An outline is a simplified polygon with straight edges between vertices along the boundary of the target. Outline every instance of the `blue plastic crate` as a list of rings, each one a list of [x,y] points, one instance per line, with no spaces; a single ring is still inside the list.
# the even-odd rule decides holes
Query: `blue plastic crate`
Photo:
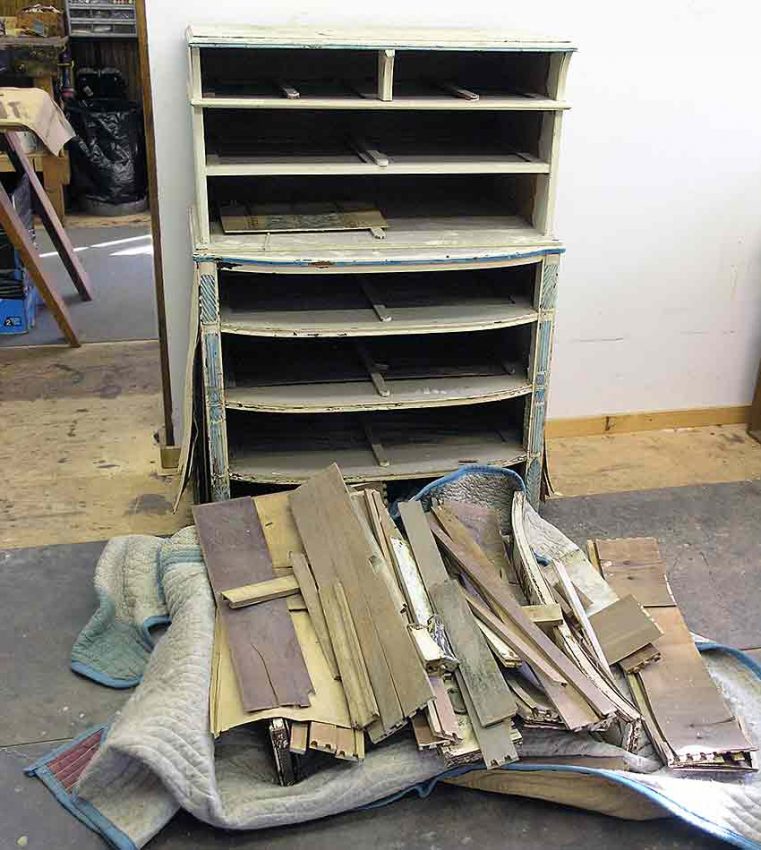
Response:
[[[40,301],[37,289],[27,280],[25,284],[25,294],[23,298],[0,298],[0,334],[21,334],[29,332],[35,325],[37,311]]]

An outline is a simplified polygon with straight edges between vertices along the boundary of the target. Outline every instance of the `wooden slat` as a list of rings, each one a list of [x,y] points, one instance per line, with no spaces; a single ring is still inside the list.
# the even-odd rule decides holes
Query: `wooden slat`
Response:
[[[300,552],[290,552],[290,559],[293,570],[300,587],[305,604],[310,616],[321,647],[334,678],[339,678],[339,673],[334,652],[314,578],[305,555]]]
[[[219,606],[230,647],[242,702],[246,712],[284,705],[308,706],[313,688],[285,600],[276,599],[256,606],[235,610],[224,604]],[[249,497],[193,507],[193,511],[199,539],[211,584],[217,600],[223,592],[252,582],[273,579],[274,572],[257,514]]]
[[[389,657],[385,654],[379,630],[378,618],[374,617],[365,594],[371,553],[368,548],[337,467],[332,467],[313,478],[290,495],[291,508],[320,590],[331,586],[338,580],[343,584],[360,641],[362,652],[379,710],[381,725],[388,734],[400,725],[404,716],[391,672]],[[409,636],[405,634],[409,653],[417,660]],[[385,587],[381,588],[389,603],[394,608]],[[398,614],[394,612],[399,628],[404,627]]]
[[[399,508],[402,521],[425,586],[429,588],[445,581],[449,578],[438,548],[430,529],[422,506],[419,501],[401,502]]]
[[[428,588],[429,594],[444,624],[460,663],[458,669],[464,681],[481,725],[490,726],[513,716],[516,710],[515,702],[462,594],[457,582],[449,579]]]
[[[434,526],[432,530],[437,540],[465,573],[474,581],[481,591],[487,595],[490,601],[503,611],[520,631],[536,648],[590,704],[603,717],[615,714],[615,706],[558,648],[524,613],[510,593],[506,585],[499,580],[490,564],[487,568],[474,559],[471,552],[454,541],[438,527]]]
[[[290,744],[290,751],[296,754],[305,754],[309,746],[309,723],[296,721],[291,723]]]
[[[499,722],[486,727],[480,723],[477,711],[461,670],[458,669],[455,674],[473,729],[487,769],[497,768],[504,764],[517,761],[518,757],[512,738],[512,727],[510,722]]]
[[[258,604],[272,600],[294,595],[300,591],[299,584],[294,575],[287,575],[223,591],[221,595],[230,607],[234,609]]]
[[[336,582],[330,587],[322,587],[319,592],[328,627],[332,638],[342,682],[346,691],[347,700],[354,725],[358,728],[365,728],[379,717],[379,711],[363,656],[361,646],[343,586],[340,582]]]

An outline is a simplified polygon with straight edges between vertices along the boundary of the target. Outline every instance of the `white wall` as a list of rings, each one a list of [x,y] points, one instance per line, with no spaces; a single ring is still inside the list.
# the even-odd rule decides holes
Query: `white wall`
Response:
[[[282,1],[263,7],[245,0],[185,1],[148,0],[148,27],[153,86],[164,267],[176,419],[181,405],[191,269],[187,212],[193,200],[190,121],[186,97],[185,28],[189,22],[235,22],[255,24],[352,24],[450,26],[529,30],[573,39],[580,48],[571,63],[568,96],[574,106],[565,119],[556,230],[569,249],[562,263],[550,410],[552,418],[619,412],[749,404],[761,350],[761,119],[757,39],[761,26],[761,5],[753,0],[649,0],[626,5],[592,0],[539,0],[519,6],[482,0],[446,5],[437,0],[386,0],[364,18],[349,0]]]

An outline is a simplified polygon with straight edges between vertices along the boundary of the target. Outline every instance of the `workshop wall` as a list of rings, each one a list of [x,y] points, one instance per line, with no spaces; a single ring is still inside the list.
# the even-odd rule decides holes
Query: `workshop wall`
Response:
[[[568,97],[573,107],[564,122],[556,232],[569,249],[562,263],[550,410],[552,418],[612,413],[750,404],[761,349],[761,116],[751,96],[757,75],[755,38],[761,26],[761,5],[747,0],[649,0],[625,6],[588,1],[537,0],[507,15],[505,4],[476,0],[465,5],[390,0],[373,10],[372,24],[530,30],[570,38],[580,47],[569,76]],[[164,267],[175,419],[179,433],[191,273],[188,212],[193,200],[190,113],[187,103],[185,30],[188,23],[305,24],[370,24],[350,3],[320,0],[255,7],[243,0],[227,0],[211,5],[201,0],[187,0],[183,4],[148,3],[148,27],[153,89]]]

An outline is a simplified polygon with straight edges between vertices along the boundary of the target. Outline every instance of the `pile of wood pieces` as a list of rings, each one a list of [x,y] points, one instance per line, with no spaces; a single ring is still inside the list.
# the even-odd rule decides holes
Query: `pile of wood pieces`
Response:
[[[522,731],[530,727],[590,732],[633,752],[638,748],[643,727],[666,765],[685,769],[753,770],[752,746],[706,670],[669,590],[655,540],[596,541],[592,548],[597,570],[584,558],[586,573],[560,559],[537,558],[526,538],[523,493],[513,495],[511,533],[503,537],[496,513],[482,506],[460,501],[435,502],[428,513],[417,500],[399,504],[400,526],[393,521],[377,489],[348,490],[335,464],[293,491],[198,506],[194,510],[198,535],[217,605],[210,702],[211,731],[216,735],[237,726],[264,722],[271,738],[281,783],[290,784],[304,774],[303,763],[317,751],[345,760],[362,760],[368,748],[395,734],[412,734],[419,748],[437,750],[445,767],[484,763],[489,770],[517,760]]]

